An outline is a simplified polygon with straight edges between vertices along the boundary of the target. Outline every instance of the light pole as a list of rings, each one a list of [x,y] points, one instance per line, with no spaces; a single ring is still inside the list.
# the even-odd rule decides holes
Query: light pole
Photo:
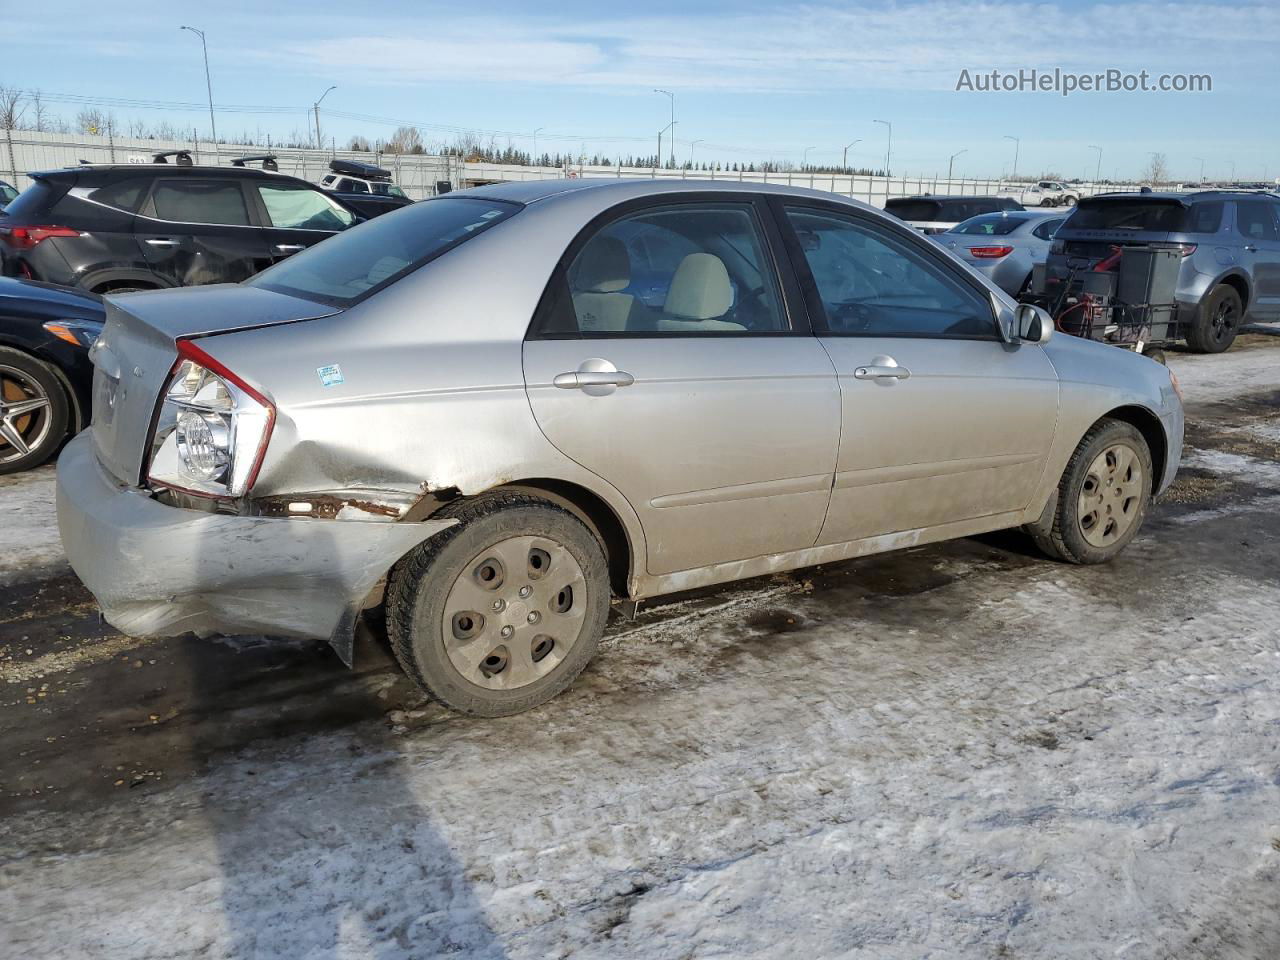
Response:
[[[674,104],[674,93],[663,89],[654,88],[654,92],[662,94],[668,97],[670,101],[671,119],[670,127],[674,127],[675,123]],[[674,155],[674,132],[671,139],[670,156],[670,164],[673,168],[675,164]],[[660,159],[660,149],[659,151],[659,161]]]
[[[846,145],[843,149],[842,162],[842,169],[848,170],[847,156],[850,148],[860,142],[861,142],[861,139],[855,139],[855,140]]]
[[[201,40],[204,60],[211,126],[211,135],[215,149],[215,157],[217,141],[211,87],[211,83],[207,51],[207,45],[204,32],[200,29],[188,26],[181,26],[180,29],[189,31],[197,35]]]
[[[947,181],[950,182],[952,178],[953,164],[955,158],[967,152],[967,147],[950,156],[949,161]]]
[[[693,163],[694,149],[698,143],[704,142],[704,139],[698,139],[691,142],[690,146],[689,165],[690,169],[692,169]]]
[[[811,146],[804,148],[802,159],[802,173],[804,170],[807,166],[807,155],[809,151],[816,147]]]
[[[336,89],[336,85],[329,87],[313,105],[316,130],[317,144],[317,149],[322,149],[322,142],[320,125],[318,109],[320,104],[330,91]]]
[[[661,166],[661,153],[662,139],[667,130],[672,130],[672,157],[674,148],[674,130],[675,120],[658,132],[658,140],[657,153],[655,159],[655,166]]]
[[[1196,157],[1191,158],[1200,161],[1200,170],[1199,183],[1202,184],[1204,183],[1204,172],[1205,160],[1202,158]]]
[[[534,130],[532,135],[533,141],[533,155],[532,159],[535,166],[538,164],[537,140],[539,132],[546,127],[539,127]]]
[[[1015,155],[1011,179],[1016,181],[1018,178],[1018,174],[1017,170],[1020,147],[1020,139],[1006,134],[1003,139],[1013,140],[1015,143]]]
[[[888,129],[888,139],[886,148],[885,171],[885,176],[890,177],[890,163],[892,139],[892,125],[889,121],[881,120],[874,120],[873,122],[886,125]]]
[[[1236,176],[1236,164],[1234,160],[1229,161],[1231,168],[1231,184],[1234,185]]]
[[[1095,184],[1100,180],[1100,169],[1102,154],[1102,147],[1094,145],[1089,145],[1089,148],[1097,151],[1097,160],[1095,174]]]

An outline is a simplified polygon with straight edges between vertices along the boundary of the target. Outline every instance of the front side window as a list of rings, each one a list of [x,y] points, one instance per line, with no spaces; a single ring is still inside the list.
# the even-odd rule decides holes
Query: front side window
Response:
[[[461,197],[436,199],[408,206],[393,216],[378,217],[302,251],[249,279],[245,284],[309,298],[339,306],[347,306],[510,217],[521,209],[517,204]]]
[[[157,218],[168,221],[190,223],[230,225],[246,225],[250,223],[244,196],[239,181],[185,179],[181,180],[162,180],[157,183],[152,200]]]
[[[354,215],[318,190],[282,184],[256,184],[257,189],[265,207],[272,226],[283,228],[334,231],[342,230],[354,223]]]
[[[1271,203],[1267,201],[1237,201],[1237,228],[1241,235],[1252,240],[1273,241],[1277,239],[1276,223],[1272,211]]]
[[[640,336],[777,334],[789,329],[765,241],[750,204],[683,204],[650,209],[614,220],[595,232],[578,251],[564,274],[540,332],[552,336],[629,335]]]
[[[914,243],[857,218],[808,208],[788,207],[787,214],[813,276],[829,332],[838,335],[934,337],[943,338],[996,338],[993,309],[988,299],[953,275]]]
[[[402,199],[409,199],[402,189],[392,184],[384,182],[374,182],[370,184],[371,192],[375,194],[389,196]]]

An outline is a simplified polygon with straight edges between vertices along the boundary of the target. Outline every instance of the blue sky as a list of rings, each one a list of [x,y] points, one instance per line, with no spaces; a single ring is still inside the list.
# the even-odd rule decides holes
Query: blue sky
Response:
[[[187,22],[207,31],[215,105],[279,110],[218,112],[221,137],[255,129],[281,137],[306,128],[309,103],[334,83],[320,114],[326,135],[387,137],[394,127],[338,114],[385,117],[422,123],[425,141],[447,141],[457,127],[497,132],[496,141],[529,148],[539,126],[539,149],[621,154],[651,152],[670,110],[656,86],[676,92],[677,158],[686,159],[693,139],[698,160],[785,160],[836,163],[851,140],[850,163],[883,165],[886,131],[876,118],[893,122],[893,173],[945,174],[949,155],[965,149],[956,162],[957,175],[997,176],[1011,168],[1015,147],[1004,135],[1020,137],[1020,172],[1092,176],[1100,144],[1103,175],[1136,176],[1153,150],[1166,154],[1173,178],[1195,179],[1203,157],[1207,178],[1251,178],[1280,177],[1280,55],[1280,6],[1273,3],[1041,3],[904,0],[897,2],[777,4],[742,2],[611,4],[565,0],[554,4],[382,2],[138,3],[115,5],[68,0],[48,9],[3,0],[7,50],[0,64],[0,84],[41,87],[48,94],[204,103],[205,87],[198,39],[178,27]],[[1211,74],[1212,93],[1055,94],[955,92],[959,72],[1034,68],[1089,72],[1107,70]],[[114,107],[115,116],[209,128],[207,112]],[[79,106],[57,101],[50,107],[71,119]]]

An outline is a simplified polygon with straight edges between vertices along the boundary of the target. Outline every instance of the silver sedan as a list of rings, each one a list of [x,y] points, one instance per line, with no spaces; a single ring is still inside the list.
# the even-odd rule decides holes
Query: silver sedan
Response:
[[[565,180],[479,188],[408,206],[325,241],[242,283],[109,297],[107,326],[95,347],[94,425],[67,447],[58,464],[58,522],[69,560],[115,626],[127,634],[258,633],[326,638],[349,664],[357,622],[381,607],[396,655],[414,681],[456,710],[493,717],[528,709],[566,688],[594,654],[612,603],[627,613],[643,598],[1003,528],[1023,527],[1049,555],[1075,564],[1107,561],[1135,537],[1152,499],[1173,480],[1182,444],[1183,412],[1170,372],[1145,357],[1055,333],[1044,312],[1017,304],[902,223],[860,203],[813,191],[723,183]]]
[[[934,239],[1009,294],[1016,295],[1030,288],[1033,267],[1045,263],[1054,233],[1066,218],[1066,214],[1028,211],[986,214],[970,218]]]

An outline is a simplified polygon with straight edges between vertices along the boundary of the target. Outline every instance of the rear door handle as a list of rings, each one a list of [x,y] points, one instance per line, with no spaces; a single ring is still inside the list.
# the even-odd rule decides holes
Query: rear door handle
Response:
[[[1243,249],[1248,252],[1257,252],[1257,246],[1253,244],[1246,244]]]
[[[900,366],[894,358],[882,355],[874,357],[870,364],[857,367],[854,371],[854,378],[864,380],[904,380],[910,377],[910,372],[907,368]]]
[[[277,244],[273,247],[277,252],[284,253],[294,253],[302,250],[306,248],[306,245],[302,244]]]
[[[562,373],[555,376],[552,382],[555,387],[566,389],[577,389],[601,386],[629,386],[635,383],[635,377],[624,371],[579,371]]]
[[[168,247],[178,245],[179,241],[168,238],[147,238],[143,241],[149,245]]]

